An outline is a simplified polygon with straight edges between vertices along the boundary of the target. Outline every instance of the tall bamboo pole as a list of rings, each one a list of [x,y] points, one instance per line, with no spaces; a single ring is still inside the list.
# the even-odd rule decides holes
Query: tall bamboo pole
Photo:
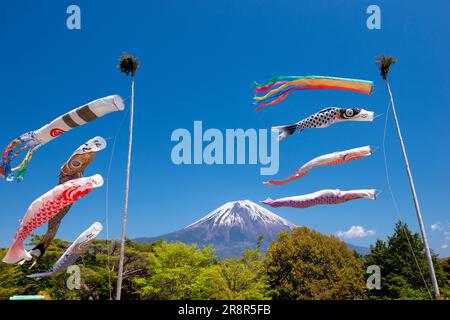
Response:
[[[400,142],[407,172],[411,189],[418,220],[424,245],[431,279],[435,295],[436,298],[440,296],[439,288],[437,282],[433,263],[425,229],[422,217],[421,210],[416,192],[414,183],[410,167],[400,128],[396,113],[396,111],[392,94],[388,80],[386,78],[386,84],[390,98],[390,101],[392,109],[393,117],[396,125],[398,137]]]
[[[126,226],[128,210],[129,187],[130,183],[131,161],[132,149],[133,135],[134,113],[134,88],[135,72],[139,66],[139,62],[133,57],[129,55],[125,54],[121,58],[119,67],[120,71],[127,74],[131,73],[132,78],[131,85],[130,119],[129,132],[128,153],[127,160],[126,181],[124,201],[124,205],[122,229],[122,234],[120,246],[120,256],[119,261],[117,285],[116,290],[116,300],[121,300],[121,294],[123,275],[124,253],[125,249],[126,231]]]
[[[393,97],[387,76],[389,72],[391,64],[395,63],[396,59],[392,57],[386,57],[382,54],[377,60],[382,76],[385,81],[389,96],[390,102],[398,136],[402,151],[411,189],[419,225],[421,232],[422,238],[425,248],[425,252],[427,259],[431,281],[436,299],[440,296],[439,288],[437,282],[433,263],[430,250],[419,203],[407,155],[397,116]]]

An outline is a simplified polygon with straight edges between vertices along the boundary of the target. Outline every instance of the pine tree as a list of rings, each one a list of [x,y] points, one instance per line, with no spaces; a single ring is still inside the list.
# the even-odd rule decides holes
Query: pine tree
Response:
[[[428,268],[427,263],[427,259],[424,250],[424,245],[418,233],[412,233],[406,224],[402,221],[398,221],[395,226],[393,235],[388,237],[387,241],[378,240],[374,246],[371,246],[371,254],[366,257],[366,266],[375,265],[379,266],[381,270],[381,290],[370,290],[369,296],[374,299],[433,299],[431,282],[427,273]],[[445,287],[445,274],[442,268],[437,265],[437,256],[432,254],[438,282],[440,286]]]

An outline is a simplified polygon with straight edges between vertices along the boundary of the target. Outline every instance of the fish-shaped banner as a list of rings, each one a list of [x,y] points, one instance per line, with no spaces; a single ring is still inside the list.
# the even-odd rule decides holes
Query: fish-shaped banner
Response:
[[[334,152],[317,157],[309,161],[302,166],[293,174],[286,179],[278,180],[270,180],[262,183],[269,185],[282,185],[284,184],[300,178],[304,176],[311,170],[315,167],[328,166],[336,165],[345,163],[365,157],[372,155],[372,150],[370,146],[365,146],[363,147],[355,148],[343,151]]]
[[[351,190],[347,191],[342,191],[338,189],[326,189],[309,194],[289,197],[273,200],[269,198],[261,202],[272,207],[283,207],[306,208],[318,205],[329,204],[339,204],[348,201],[363,198],[374,200],[376,199],[376,189]]]
[[[31,232],[44,224],[49,220],[60,212],[64,208],[88,194],[94,189],[103,185],[103,179],[101,175],[97,174],[90,177],[86,177],[68,181],[57,186],[32,202],[20,223],[19,227],[16,233],[12,243],[6,255],[2,261],[10,264],[23,261],[27,261],[32,259],[32,255],[24,249],[23,242]]]
[[[373,121],[374,117],[374,112],[369,111],[359,108],[345,108],[331,107],[322,110],[296,123],[289,125],[278,126],[272,127],[272,132],[281,131],[281,133],[278,137],[278,140],[282,140],[291,135],[296,131],[300,132],[307,128],[325,128],[335,123],[349,121]]]
[[[37,273],[26,276],[29,278],[35,278],[39,279],[56,275],[62,272],[75,263],[80,256],[87,251],[89,245],[99,234],[103,228],[102,224],[100,222],[96,222],[93,224],[81,234],[77,238],[64,253],[56,262],[52,267],[50,271],[42,273]]]

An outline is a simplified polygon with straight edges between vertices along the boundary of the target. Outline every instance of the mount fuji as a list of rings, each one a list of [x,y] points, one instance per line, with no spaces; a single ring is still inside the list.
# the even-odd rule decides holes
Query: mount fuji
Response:
[[[266,250],[272,240],[276,240],[279,232],[294,229],[296,225],[284,219],[270,211],[249,200],[240,200],[226,203],[197,221],[178,231],[166,234],[156,237],[146,238],[144,237],[135,239],[135,241],[151,243],[164,238],[167,242],[178,241],[188,244],[196,243],[200,247],[213,244],[219,257],[225,258],[241,256],[243,250],[256,247],[258,236],[262,235],[264,238],[261,246],[262,250]]]

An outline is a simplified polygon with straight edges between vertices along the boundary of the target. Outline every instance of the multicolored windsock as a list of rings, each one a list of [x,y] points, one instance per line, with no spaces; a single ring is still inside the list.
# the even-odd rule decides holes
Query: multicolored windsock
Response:
[[[106,141],[102,137],[96,136],[79,147],[62,166],[59,175],[59,184],[65,183],[65,182],[82,177],[85,169],[92,161],[95,157],[96,153],[106,148]],[[30,253],[36,256],[38,261],[41,258],[55,236],[59,228],[59,226],[62,220],[69,211],[72,205],[68,205],[49,220],[47,230],[39,244],[32,249]]]
[[[125,107],[123,99],[118,95],[113,95],[98,99],[75,109],[63,115],[37,130],[25,133],[12,141],[4,150],[0,162],[0,178],[6,177],[7,181],[13,181],[15,177],[17,181],[23,180],[25,172],[34,152],[40,147],[62,134],[74,128],[85,124],[114,111],[121,111]],[[28,148],[26,155],[20,164],[14,168],[11,167],[11,161]]]
[[[317,205],[328,204],[338,204],[355,199],[366,198],[373,200],[377,199],[376,198],[376,190],[372,189],[342,191],[338,189],[333,190],[329,189],[315,192],[310,194],[297,196],[287,197],[274,200],[269,198],[261,202],[272,207],[283,207],[306,208]]]
[[[292,92],[298,90],[325,89],[332,89],[352,91],[367,94],[371,94],[373,87],[373,82],[365,80],[343,78],[322,76],[277,76],[266,82],[261,84],[254,82],[252,86],[255,88],[255,95],[253,104],[257,107],[256,111],[259,111],[263,107],[276,104],[282,101]],[[264,93],[270,91],[263,95],[258,96],[258,94]]]
[[[322,110],[298,122],[291,125],[278,126],[272,127],[272,131],[281,131],[281,133],[278,137],[278,140],[282,140],[291,135],[296,131],[302,131],[307,128],[325,128],[335,123],[347,121],[373,121],[374,117],[374,112],[369,111],[359,108],[345,108],[331,107]]]
[[[34,278],[39,279],[56,275],[62,272],[75,263],[80,256],[88,249],[89,245],[99,234],[103,228],[102,224],[100,222],[96,222],[93,224],[81,234],[77,238],[64,253],[56,262],[53,266],[50,271],[42,273],[37,273],[26,276],[29,278]]]
[[[66,182],[57,186],[34,201],[29,207],[24,217],[21,221],[12,243],[6,255],[2,261],[10,264],[23,261],[28,261],[32,259],[31,254],[24,249],[23,242],[31,232],[44,224],[50,219],[56,215],[64,208],[88,194],[94,189],[103,185],[103,179],[101,175],[97,174],[96,175],[77,179]]]
[[[315,167],[328,166],[336,165],[341,164],[372,155],[372,150],[370,146],[361,147],[342,151],[335,152],[328,154],[323,155],[315,158],[306,163],[302,166],[293,174],[287,178],[282,180],[270,180],[262,183],[269,185],[282,185],[305,176],[309,171]]]

